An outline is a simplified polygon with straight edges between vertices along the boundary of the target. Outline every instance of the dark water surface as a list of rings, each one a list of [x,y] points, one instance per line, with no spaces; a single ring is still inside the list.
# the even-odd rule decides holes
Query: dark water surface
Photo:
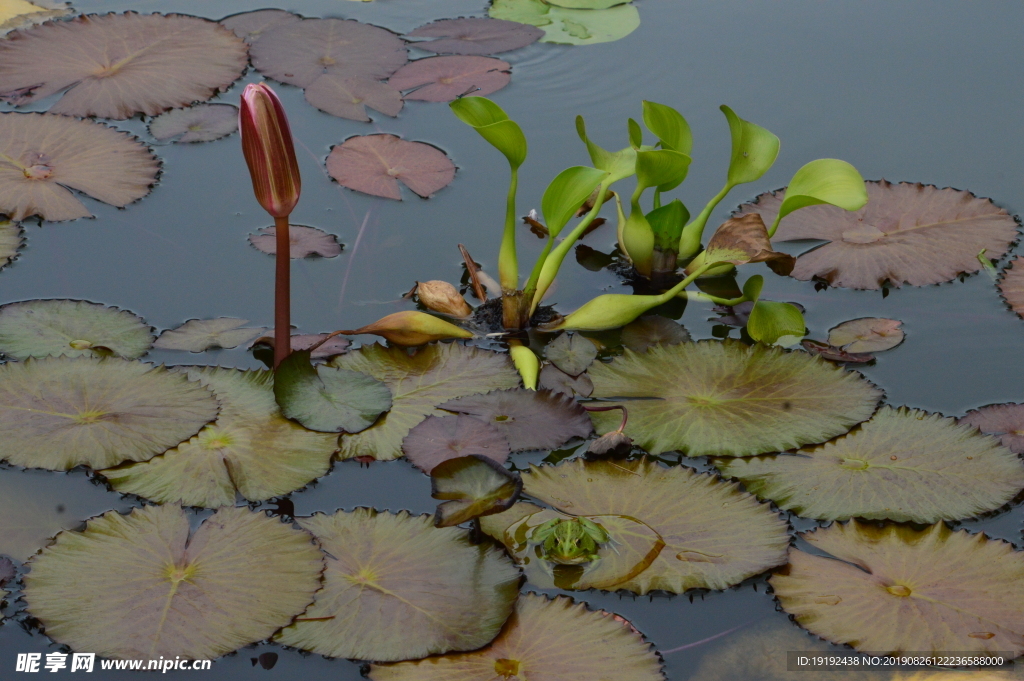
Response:
[[[827,156],[851,161],[867,179],[915,181],[972,190],[1017,214],[1024,206],[1024,158],[1021,141],[1024,5],[1002,1],[754,0],[638,0],[641,27],[619,42],[579,47],[539,44],[499,56],[513,64],[512,84],[492,96],[524,128],[532,149],[520,181],[520,213],[537,206],[545,185],[561,168],[590,162],[572,127],[575,114],[585,114],[592,139],[613,150],[626,145],[625,118],[639,118],[641,98],[678,107],[694,128],[693,166],[681,197],[695,212],[722,185],[729,157],[729,134],[718,106],[723,103],[782,138],[782,151],[774,169],[758,182],[736,189],[710,220],[717,225],[739,202],[783,185],[805,161]],[[381,116],[369,124],[337,119],[305,104],[300,88],[279,86],[298,144],[304,195],[291,221],[337,233],[346,250],[339,258],[293,261],[293,322],[305,333],[357,327],[409,306],[399,298],[418,278],[457,281],[462,271],[456,244],[462,241],[487,270],[494,272],[507,180],[506,162],[440,104],[409,102],[397,120]],[[237,134],[214,143],[155,147],[165,166],[153,194],[122,211],[82,197],[97,219],[27,227],[28,244],[15,264],[0,274],[0,303],[33,298],[82,298],[130,309],[161,330],[191,318],[238,317],[271,326],[273,260],[247,245],[246,235],[271,222],[254,200]],[[886,391],[886,402],[959,415],[982,404],[1024,400],[1024,324],[1001,302],[992,279],[982,273],[960,282],[880,293],[831,289],[817,293],[812,284],[773,276],[766,271],[766,297],[803,303],[812,337],[824,339],[828,328],[847,319],[873,315],[903,320],[908,340],[863,372]],[[378,131],[432,143],[446,150],[459,167],[455,181],[427,202],[407,192],[401,203],[341,189],[327,177],[322,164],[331,146],[352,135]],[[757,620],[792,627],[776,608],[762,577],[721,593],[640,598],[591,592],[575,596],[625,616],[663,651]],[[361,467],[355,462],[337,463],[330,475],[293,497],[297,514],[361,506],[432,513],[429,482],[403,461]],[[348,17],[403,32],[434,19],[486,14],[483,0],[306,0],[279,6],[309,16]],[[358,679],[358,665],[261,645],[216,661],[213,672],[169,672],[165,678]],[[138,502],[100,493],[82,473],[44,474],[0,470],[5,483],[30,485],[36,503],[62,507],[77,520]],[[187,12],[213,18],[267,6],[258,0],[82,0],[75,5],[82,11]],[[600,291],[628,291],[610,272],[588,272],[569,260],[549,301],[569,312]],[[0,627],[0,679],[12,678],[15,653],[57,650],[49,640],[9,622]],[[259,366],[243,349],[196,355],[155,351],[147,358],[155,362]],[[1020,544],[1023,514],[1020,506],[962,525]],[[665,657],[669,679],[686,680],[729,636]],[[691,302],[681,321],[697,338],[710,337],[709,304]],[[592,248],[610,252],[615,234],[610,224],[584,240]],[[282,656],[273,671],[253,668],[249,659],[271,649]],[[262,79],[252,70],[228,92],[212,101],[236,102],[244,84]],[[523,230],[520,260],[529,263],[542,246]],[[114,123],[147,139],[144,121]],[[516,455],[519,466],[544,456]]]

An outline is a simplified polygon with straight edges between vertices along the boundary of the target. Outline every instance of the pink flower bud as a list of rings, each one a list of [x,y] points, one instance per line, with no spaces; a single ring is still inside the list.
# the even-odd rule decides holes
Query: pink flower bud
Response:
[[[275,218],[284,218],[290,214],[299,200],[301,185],[300,176],[287,117],[279,98],[269,86],[262,83],[247,85],[241,97],[239,120],[243,151],[252,179],[255,196],[262,207]]]

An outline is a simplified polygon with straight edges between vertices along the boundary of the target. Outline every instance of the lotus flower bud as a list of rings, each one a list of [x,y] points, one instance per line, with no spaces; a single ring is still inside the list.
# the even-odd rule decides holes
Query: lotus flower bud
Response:
[[[288,122],[283,106],[274,91],[266,84],[248,84],[242,93],[239,114],[239,127],[242,141],[243,153],[251,175],[255,196],[262,207],[275,218],[284,218],[290,214],[299,200],[301,183],[298,166]]]
[[[623,457],[628,455],[632,448],[633,441],[620,430],[614,430],[598,438],[591,443],[588,449],[588,454],[596,456],[602,456]]]
[[[438,280],[432,280],[425,282],[417,282],[416,292],[420,301],[424,306],[433,311],[457,317],[467,317],[471,315],[473,310],[454,286],[447,282]]]
[[[522,378],[525,388],[531,390],[536,390],[540,367],[539,360],[530,348],[517,341],[510,341],[509,349],[511,358],[515,366]]]
[[[416,311],[403,311],[386,316],[374,323],[355,330],[342,332],[348,335],[365,334],[380,335],[396,345],[413,346],[423,345],[431,341],[453,338],[474,338],[472,333],[460,327],[428,314]]]

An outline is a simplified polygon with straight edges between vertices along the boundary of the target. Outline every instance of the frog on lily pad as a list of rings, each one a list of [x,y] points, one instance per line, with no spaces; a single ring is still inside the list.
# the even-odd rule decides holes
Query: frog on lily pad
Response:
[[[612,542],[611,537],[601,525],[583,517],[556,518],[543,523],[532,530],[528,539],[530,544],[540,546],[540,554],[543,559],[559,565],[579,565],[597,560],[600,545]]]

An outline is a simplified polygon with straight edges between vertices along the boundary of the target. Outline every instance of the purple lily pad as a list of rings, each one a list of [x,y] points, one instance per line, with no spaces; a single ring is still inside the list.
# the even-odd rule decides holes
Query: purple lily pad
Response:
[[[442,151],[428,144],[403,140],[394,135],[384,134],[351,137],[343,143],[333,148],[326,162],[328,173],[343,186],[375,196],[400,200],[399,179],[415,193],[425,199],[451,182],[455,173],[455,166]]]
[[[1018,454],[1024,453],[1024,404],[1006,403],[985,406],[968,412],[965,416],[958,419],[958,423],[975,426],[983,433],[999,437],[1003,446]]]
[[[503,434],[494,426],[471,416],[456,415],[440,417],[428,416],[408,433],[402,443],[402,449],[407,459],[416,467],[428,474],[438,465],[451,459],[475,455],[489,458],[498,464],[505,463],[511,450]]]
[[[308,102],[322,111],[341,118],[366,122],[370,120],[366,110],[367,107],[394,118],[401,111],[403,104],[402,94],[389,85],[369,78],[335,73],[327,73],[322,75],[306,88],[305,97]]]
[[[583,397],[588,397],[592,394],[594,387],[592,381],[585,372],[574,377],[562,371],[552,364],[546,364],[541,370],[539,376],[538,384],[540,388],[572,397],[576,395]]]
[[[199,104],[188,108],[171,110],[154,118],[149,125],[150,134],[159,141],[172,140],[177,143],[194,143],[212,141],[229,135],[236,131],[238,126],[238,108],[228,104]]]
[[[471,55],[488,55],[518,49],[534,43],[544,35],[544,31],[537,27],[516,22],[489,18],[461,18],[434,21],[418,28],[406,35],[411,38],[437,38],[431,41],[420,41],[413,43],[416,48],[440,54]]]
[[[12,561],[8,558],[4,557],[0,557],[0,587],[12,579],[13,579],[16,573],[16,569]]]
[[[413,90],[405,95],[405,99],[436,102],[448,102],[467,94],[486,96],[506,86],[511,80],[510,64],[499,59],[477,56],[442,56],[417,60],[402,67],[389,80],[389,85],[396,90],[404,91]]]
[[[317,255],[327,258],[337,257],[342,251],[342,247],[338,242],[336,236],[312,227],[297,225],[290,225],[288,232],[290,243],[289,258],[298,259]],[[276,238],[276,230],[274,226],[261,228],[258,233],[249,235],[249,240],[252,246],[264,253],[275,255],[277,251]]]
[[[267,31],[273,28],[301,20],[301,16],[280,9],[265,9],[236,14],[222,19],[219,23],[233,32],[248,44],[252,44],[257,40]]]

